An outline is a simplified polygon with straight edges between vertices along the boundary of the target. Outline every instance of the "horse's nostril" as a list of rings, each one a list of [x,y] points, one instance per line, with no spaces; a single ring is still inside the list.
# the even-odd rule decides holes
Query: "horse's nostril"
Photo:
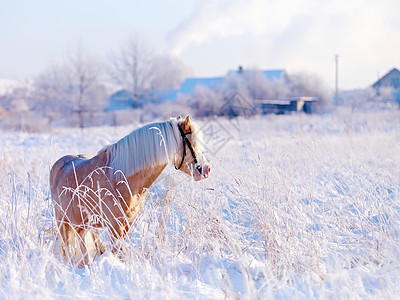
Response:
[[[204,166],[204,170],[202,171],[204,171],[204,175],[208,175],[210,173],[211,169],[209,165],[205,165],[207,166]]]

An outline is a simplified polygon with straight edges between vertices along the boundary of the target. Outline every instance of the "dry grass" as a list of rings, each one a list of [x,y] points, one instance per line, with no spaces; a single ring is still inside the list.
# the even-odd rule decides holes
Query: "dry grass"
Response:
[[[95,258],[90,266],[79,269],[75,260],[63,264],[56,250],[56,230],[47,179],[50,164],[61,154],[76,152],[72,140],[82,148],[80,152],[96,152],[105,138],[112,136],[112,129],[86,130],[92,144],[84,144],[84,136],[69,137],[69,131],[63,131],[51,137],[43,135],[5,136],[7,148],[1,152],[0,194],[0,294],[16,297],[37,296],[144,298],[161,297],[214,298],[256,298],[262,295],[269,298],[386,297],[399,294],[400,273],[398,269],[400,258],[398,247],[400,224],[399,210],[400,160],[396,154],[400,151],[400,136],[399,113],[395,111],[364,114],[339,114],[327,116],[271,116],[265,119],[241,120],[241,130],[211,159],[212,175],[210,179],[196,183],[171,168],[167,170],[150,192],[148,200],[125,244],[126,254],[124,261],[109,252]],[[110,247],[108,233],[101,230],[100,235],[106,248]]]

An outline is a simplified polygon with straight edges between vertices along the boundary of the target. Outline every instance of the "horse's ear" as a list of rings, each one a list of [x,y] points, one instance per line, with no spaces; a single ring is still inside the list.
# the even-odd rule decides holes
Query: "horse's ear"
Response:
[[[186,131],[190,131],[191,129],[190,119],[189,115],[188,115],[185,120],[184,125],[184,129],[185,133]]]

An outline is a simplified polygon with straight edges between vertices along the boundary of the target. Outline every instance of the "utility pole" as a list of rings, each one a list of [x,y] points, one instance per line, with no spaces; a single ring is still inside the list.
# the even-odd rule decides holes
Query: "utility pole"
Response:
[[[338,61],[339,55],[335,55],[335,103],[337,106],[338,102]]]

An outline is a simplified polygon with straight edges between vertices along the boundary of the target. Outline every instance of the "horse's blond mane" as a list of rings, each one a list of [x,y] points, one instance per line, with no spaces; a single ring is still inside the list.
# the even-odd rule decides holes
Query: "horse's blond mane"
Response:
[[[120,171],[127,177],[128,177],[145,168],[165,163],[173,162],[177,161],[177,155],[181,152],[179,148],[181,144],[180,139],[180,134],[178,129],[176,119],[164,122],[149,124],[141,128],[135,130],[117,142],[108,146],[104,149],[107,153],[107,163],[115,172]],[[121,174],[117,172],[116,175]]]

